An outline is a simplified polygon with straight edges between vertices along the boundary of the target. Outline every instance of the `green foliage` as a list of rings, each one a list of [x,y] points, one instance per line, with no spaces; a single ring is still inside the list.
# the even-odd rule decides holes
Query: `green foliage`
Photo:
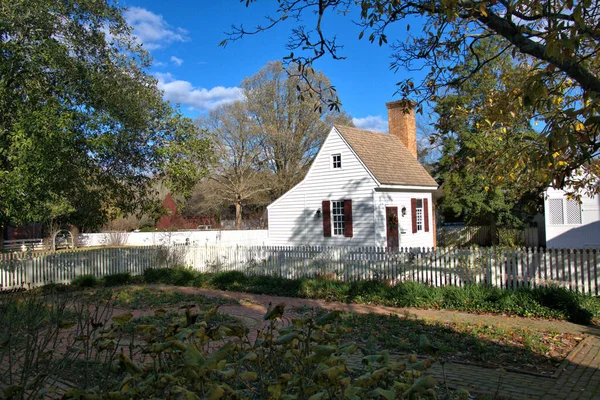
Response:
[[[0,7],[0,50],[3,56],[0,62],[0,128],[2,135],[0,144],[0,225],[13,221],[69,221],[89,229],[101,226],[109,217],[143,211],[154,206],[154,179],[161,178],[175,190],[185,194],[190,185],[205,174],[211,159],[210,142],[205,134],[164,101],[154,78],[149,72],[151,61],[149,55],[134,37],[122,14],[122,8],[111,1],[82,1],[56,2],[51,0],[29,1],[16,0]]]
[[[213,313],[209,311],[190,317],[187,309],[185,321],[176,319],[165,326],[152,323],[137,325],[137,330],[144,338],[141,351],[150,359],[147,363],[138,362],[121,353],[118,358],[118,367],[126,375],[121,384],[87,391],[88,395],[96,395],[102,398],[122,398],[182,397],[192,399],[208,398],[257,399],[330,399],[347,397],[352,399],[411,398],[439,398],[435,389],[437,382],[429,375],[424,374],[435,360],[427,359],[419,362],[413,353],[405,359],[394,359],[385,351],[378,351],[371,346],[358,346],[351,342],[343,342],[342,337],[348,330],[340,325],[338,312],[315,319],[309,316],[293,320],[291,325],[277,329],[276,321],[284,310],[281,304],[281,313],[273,314],[273,318],[266,318],[266,326],[258,331],[255,339],[249,339],[247,328],[235,323],[212,323]],[[119,331],[131,321],[119,321],[108,331]],[[75,398],[86,392],[76,389],[68,392],[65,398]]]
[[[93,275],[88,274],[86,275],[81,275],[75,278],[71,281],[71,285],[79,287],[87,288],[91,288],[100,286],[102,283],[100,280]]]
[[[127,284],[131,282],[131,275],[128,271],[123,273],[119,273],[110,275],[103,277],[104,285],[108,287],[114,286],[118,286]]]
[[[463,82],[460,78],[480,59],[506,45],[502,40],[489,39],[479,42],[473,49],[473,54],[466,58],[464,66],[455,70],[457,84],[446,95],[436,98],[434,109],[439,116],[435,124],[436,134],[430,138],[441,146],[441,156],[435,167],[435,173],[442,186],[444,195],[440,200],[442,214],[451,220],[457,218],[471,225],[496,225],[512,227],[520,227],[535,215],[542,202],[540,194],[550,183],[549,176],[529,170],[525,176],[519,173],[524,165],[532,165],[530,158],[537,156],[534,150],[522,153],[522,148],[527,147],[536,149],[542,146],[543,137],[531,127],[532,114],[513,101],[512,88],[525,79],[527,68],[514,63],[509,54],[504,54],[482,67],[478,74]],[[490,173],[490,165],[503,165],[502,173]],[[502,103],[501,110],[489,106]]]

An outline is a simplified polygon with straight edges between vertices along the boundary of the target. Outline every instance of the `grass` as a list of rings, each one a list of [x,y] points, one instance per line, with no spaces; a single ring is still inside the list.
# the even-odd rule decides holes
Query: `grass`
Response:
[[[146,283],[161,283],[201,287],[261,294],[320,299],[350,303],[371,304],[399,307],[410,307],[434,309],[445,309],[479,313],[501,314],[550,319],[562,319],[581,324],[590,324],[595,319],[600,317],[600,299],[556,287],[501,289],[488,286],[476,285],[461,287],[433,287],[418,283],[406,282],[391,287],[380,281],[345,282],[321,278],[292,280],[278,277],[260,276],[247,276],[240,272],[229,272],[210,274],[205,274],[182,268],[164,269],[149,269],[143,274]]]

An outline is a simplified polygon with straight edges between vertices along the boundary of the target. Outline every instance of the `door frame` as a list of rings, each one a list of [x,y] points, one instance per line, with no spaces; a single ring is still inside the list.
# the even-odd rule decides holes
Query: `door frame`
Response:
[[[399,220],[398,206],[385,206],[385,221],[386,239],[385,244],[386,242],[386,247],[394,250],[398,250],[400,246],[400,236],[399,221],[395,228],[396,244],[392,243],[392,246],[390,246],[390,240],[393,240],[393,237],[390,237],[390,233],[394,234],[393,233],[394,228],[389,226],[389,215],[392,215],[395,210],[395,214]]]

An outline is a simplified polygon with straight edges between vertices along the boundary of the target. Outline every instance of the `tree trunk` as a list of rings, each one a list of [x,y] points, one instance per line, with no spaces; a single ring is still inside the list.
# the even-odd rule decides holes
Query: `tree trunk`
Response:
[[[4,249],[4,235],[5,225],[0,223],[0,253],[2,253]]]
[[[241,202],[237,201],[235,203],[235,226],[237,230],[242,229],[242,207]]]

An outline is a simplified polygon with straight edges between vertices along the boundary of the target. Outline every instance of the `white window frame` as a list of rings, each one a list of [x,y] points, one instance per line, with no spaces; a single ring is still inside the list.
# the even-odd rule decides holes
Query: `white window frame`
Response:
[[[330,167],[332,169],[339,169],[341,170],[343,166],[342,161],[342,157],[341,153],[332,153],[330,159],[331,160]],[[337,162],[334,158],[339,157],[339,159]],[[336,164],[339,164],[338,168],[337,166],[336,168]]]
[[[344,204],[344,200],[331,200],[331,230],[332,236],[344,236],[345,232],[345,219]]]
[[[562,223],[552,223],[552,216],[548,214],[548,224],[551,226],[578,226],[583,225],[583,221],[582,204],[575,200],[571,200],[564,198],[551,198],[547,200],[548,206],[548,212],[550,212],[550,208],[549,206],[550,200],[561,201],[562,213]],[[572,201],[578,205],[579,213],[579,223],[570,223],[566,220],[568,220],[567,204]]]
[[[415,208],[416,210],[415,214],[416,218],[416,222],[417,232],[422,232],[424,229],[424,212],[423,207],[424,203],[423,199],[416,199],[416,204]]]

